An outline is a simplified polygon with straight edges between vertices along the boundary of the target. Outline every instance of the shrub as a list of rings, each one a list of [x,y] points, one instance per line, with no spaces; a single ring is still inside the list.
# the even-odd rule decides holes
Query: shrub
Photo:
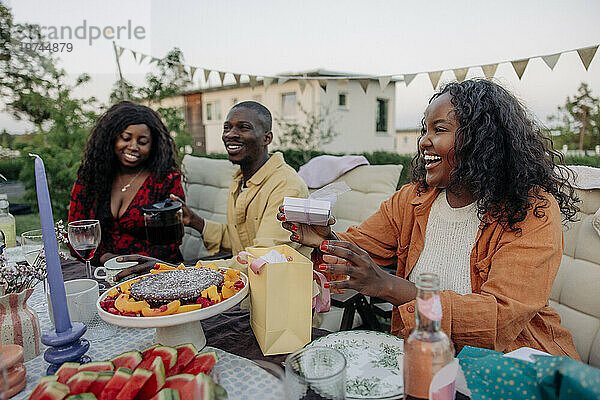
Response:
[[[18,158],[0,159],[0,172],[6,179],[10,181],[14,180],[18,180],[19,175],[24,165],[24,157],[16,157]]]

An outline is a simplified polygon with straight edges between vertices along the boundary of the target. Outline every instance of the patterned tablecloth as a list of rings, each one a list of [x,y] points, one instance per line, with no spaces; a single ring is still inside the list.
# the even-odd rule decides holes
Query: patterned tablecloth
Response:
[[[250,360],[213,347],[205,347],[202,351],[215,350],[220,358],[214,368],[214,375],[216,379],[227,391],[230,399],[280,399],[284,398],[283,386],[275,377],[265,371]],[[155,329],[135,329],[119,327],[107,324],[99,318],[88,325],[88,330],[84,336],[92,343],[87,354],[95,361],[107,360],[126,351],[145,349],[155,343]],[[40,377],[44,375],[48,364],[42,357],[46,347],[42,344],[42,352],[38,357],[25,363],[27,370],[27,385],[24,390],[12,398],[18,400],[27,398],[37,383]],[[36,287],[27,304],[36,311],[39,317],[42,333],[47,332],[54,328],[49,318],[46,298],[42,283]]]

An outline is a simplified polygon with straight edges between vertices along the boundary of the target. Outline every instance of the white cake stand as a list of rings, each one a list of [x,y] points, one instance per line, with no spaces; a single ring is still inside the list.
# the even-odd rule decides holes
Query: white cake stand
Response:
[[[247,296],[248,292],[248,278],[244,273],[240,272],[240,279],[244,282],[245,286],[240,291],[230,298],[208,307],[193,311],[165,316],[151,317],[131,317],[116,315],[107,312],[101,308],[100,304],[108,295],[110,289],[100,296],[96,304],[99,315],[106,322],[119,326],[133,328],[156,328],[156,342],[168,346],[174,346],[186,343],[192,343],[199,350],[206,346],[206,338],[200,321],[204,319],[212,317],[229,309],[237,304]],[[140,279],[137,277],[130,280]],[[125,282],[121,282],[118,286]]]

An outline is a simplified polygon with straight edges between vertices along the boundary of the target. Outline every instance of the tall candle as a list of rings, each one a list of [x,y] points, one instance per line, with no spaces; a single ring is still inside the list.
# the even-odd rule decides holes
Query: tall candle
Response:
[[[29,155],[35,158],[35,174],[37,195],[40,219],[44,245],[48,281],[50,289],[50,295],[56,331],[56,333],[61,333],[70,330],[72,327],[68,312],[64,284],[58,250],[50,199],[43,160],[37,155],[29,153]]]

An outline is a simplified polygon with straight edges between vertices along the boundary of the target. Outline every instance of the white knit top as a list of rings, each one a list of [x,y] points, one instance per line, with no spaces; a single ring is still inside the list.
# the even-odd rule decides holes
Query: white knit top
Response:
[[[480,221],[477,216],[476,202],[461,208],[453,208],[448,204],[445,189],[437,197],[432,204],[425,232],[424,247],[409,277],[410,282],[416,282],[417,277],[423,272],[436,273],[440,278],[440,290],[451,290],[460,294],[472,293],[470,273],[470,255],[474,246]]]

